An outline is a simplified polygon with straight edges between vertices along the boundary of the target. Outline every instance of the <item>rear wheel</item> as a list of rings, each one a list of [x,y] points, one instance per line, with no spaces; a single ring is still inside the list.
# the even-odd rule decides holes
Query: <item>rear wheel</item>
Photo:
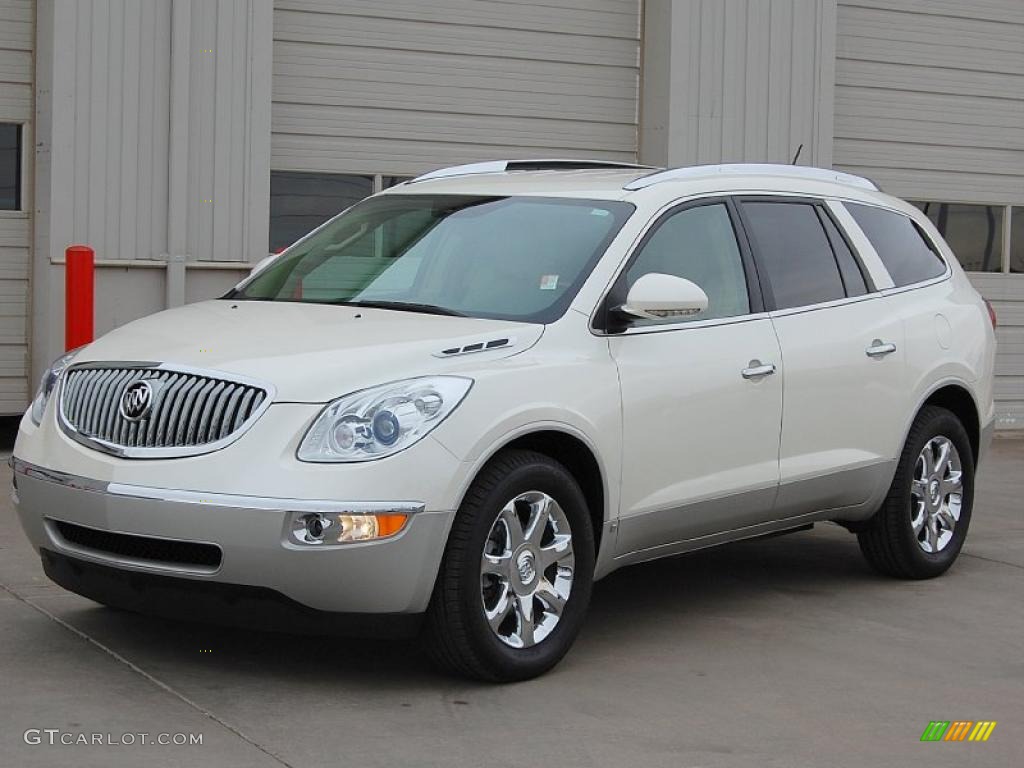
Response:
[[[578,484],[563,466],[549,457],[531,451],[511,450],[498,455],[476,478],[455,518],[429,610],[426,630],[430,655],[442,667],[457,674],[490,681],[511,681],[532,678],[551,668],[565,655],[578,633],[589,603],[594,563],[593,535],[586,503]]]
[[[882,573],[901,578],[920,579],[938,576],[947,570],[957,558],[966,536],[973,504],[974,480],[973,454],[966,431],[953,413],[943,408],[928,406],[921,410],[910,431],[892,485],[883,506],[858,535],[861,550],[871,566]]]

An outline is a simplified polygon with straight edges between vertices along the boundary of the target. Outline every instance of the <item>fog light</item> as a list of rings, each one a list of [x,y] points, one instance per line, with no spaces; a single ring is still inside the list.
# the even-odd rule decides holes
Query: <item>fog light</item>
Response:
[[[292,542],[304,545],[319,546],[352,543],[390,537],[400,532],[405,526],[408,516],[402,513],[360,514],[336,513],[293,513],[290,516],[289,528]]]

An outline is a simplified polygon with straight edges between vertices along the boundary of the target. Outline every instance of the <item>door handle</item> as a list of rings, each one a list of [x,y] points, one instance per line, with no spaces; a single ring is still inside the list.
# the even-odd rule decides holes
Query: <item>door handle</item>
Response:
[[[895,352],[897,348],[894,343],[884,343],[879,339],[875,339],[869,347],[865,351],[866,355],[870,357],[881,357]]]
[[[774,374],[777,368],[774,364],[761,364],[758,360],[753,360],[748,367],[742,370],[741,375],[746,379],[756,379]]]

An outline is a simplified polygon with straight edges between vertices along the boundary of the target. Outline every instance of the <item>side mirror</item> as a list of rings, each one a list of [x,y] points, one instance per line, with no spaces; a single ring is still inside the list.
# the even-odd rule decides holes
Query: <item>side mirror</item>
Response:
[[[635,318],[648,319],[661,319],[694,315],[706,310],[709,305],[709,300],[705,292],[696,284],[689,280],[676,276],[659,273],[648,273],[637,280],[629,290],[625,304],[619,307],[618,311]]]

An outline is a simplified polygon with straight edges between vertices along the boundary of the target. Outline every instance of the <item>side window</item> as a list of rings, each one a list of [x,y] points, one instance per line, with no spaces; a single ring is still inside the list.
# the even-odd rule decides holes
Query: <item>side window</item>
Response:
[[[8,210],[15,211],[20,210],[22,205],[21,194],[22,172],[21,168],[22,146],[22,129],[19,124],[7,123],[0,123],[0,210]]]
[[[866,294],[868,290],[864,274],[857,260],[846,241],[832,220],[824,211],[819,211],[823,221],[837,261],[845,288],[848,296],[858,296]]]
[[[880,208],[860,204],[844,203],[875,249],[897,288],[943,275],[946,267],[944,263],[915,223],[907,216]]]
[[[688,208],[672,215],[660,223],[642,247],[635,260],[626,272],[626,292],[641,276],[651,273],[662,273],[686,278],[701,287],[709,297],[708,310],[688,319],[701,320],[749,314],[750,307],[742,259],[728,210],[724,204],[718,203]],[[668,318],[663,322],[678,323],[680,318]],[[660,321],[643,321],[653,324]]]
[[[746,201],[743,207],[762,264],[767,273],[777,310],[811,305],[843,298],[846,294],[836,259],[815,206],[809,203],[763,202]]]

